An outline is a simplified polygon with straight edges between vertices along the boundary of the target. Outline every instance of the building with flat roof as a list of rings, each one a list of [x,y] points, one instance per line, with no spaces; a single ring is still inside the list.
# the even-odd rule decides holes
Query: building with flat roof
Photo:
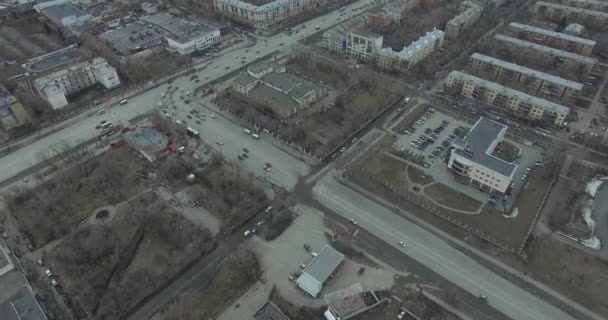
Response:
[[[477,53],[471,55],[469,62],[469,69],[477,74],[483,75],[487,78],[496,79],[509,82],[524,88],[539,96],[543,96],[560,101],[566,100],[583,91],[583,84],[552,75],[495,58]]]
[[[324,31],[322,46],[331,52],[338,53],[360,60],[372,60],[378,51],[382,48],[383,40],[383,35],[365,30],[365,25],[348,22],[339,25],[325,32]]]
[[[559,1],[555,1],[555,2],[568,6],[584,9],[598,11],[604,11],[604,12],[608,11],[608,3],[603,1],[591,0],[557,0]]]
[[[575,23],[569,23],[566,27],[562,32],[562,33],[573,36],[578,37],[585,31],[585,27],[583,25]]]
[[[5,130],[9,130],[14,128],[19,127],[29,122],[30,119],[22,104],[3,86],[0,83],[0,123]]]
[[[91,15],[79,9],[74,6],[66,4],[62,4],[44,8],[40,11],[42,15],[46,16],[52,23],[59,27],[67,27],[78,26],[82,25],[87,22],[91,19]]]
[[[28,282],[23,273],[18,270],[10,270],[0,274],[0,319],[5,320],[48,320],[44,312],[35,297],[35,293]],[[8,251],[8,248],[1,246],[2,251]]]
[[[581,8],[543,1],[539,1],[534,4],[531,12],[556,21],[560,21],[565,18],[567,18],[569,22],[573,22],[581,24],[587,27],[602,29],[605,29],[608,25],[608,13],[594,10],[583,9]]]
[[[447,166],[453,174],[484,191],[493,194],[504,195],[509,188],[514,176],[517,166],[516,164],[505,161],[493,155],[494,150],[503,139],[507,130],[507,126],[481,116],[475,124],[463,139],[457,139],[453,142]]]
[[[170,140],[166,135],[155,127],[147,126],[137,126],[137,127],[124,133],[123,136],[126,142],[146,159],[152,163],[161,158],[169,152],[169,148],[168,148]]]
[[[413,42],[408,46],[397,52],[389,48],[384,48],[378,51],[376,62],[376,65],[386,70],[405,70],[417,64],[433,52],[442,46],[444,37],[444,32],[436,29],[434,31],[428,32],[417,40]]]
[[[233,79],[232,88],[239,93],[246,95],[272,109],[275,113],[281,117],[288,117],[294,114],[299,110],[308,107],[323,95],[326,90],[322,87],[284,71],[284,67],[268,63],[259,63],[248,68],[246,73],[242,73]]]
[[[446,88],[456,91],[465,96],[473,98],[494,106],[502,108],[522,118],[541,121],[561,126],[570,111],[568,107],[512,89],[494,82],[483,79],[458,71],[453,71],[449,74],[445,84]]]
[[[527,53],[530,57],[552,59],[556,67],[558,67],[562,64],[576,67],[585,74],[587,74],[597,65],[598,61],[597,59],[574,53],[561,50],[511,37],[499,34],[498,34],[494,36],[494,38],[498,45],[503,47],[508,50],[514,50]]]
[[[266,302],[254,315],[254,319],[257,320],[290,320],[276,305],[271,302]]]
[[[163,12],[158,14],[141,17],[140,20],[148,24],[161,28],[166,31],[164,36],[166,40],[168,47],[183,55],[189,54],[199,50],[205,49],[220,42],[220,31],[218,28],[201,25],[192,21],[177,18],[167,12]]]
[[[152,26],[138,21],[126,25],[112,30],[109,30],[99,35],[98,37],[103,40],[122,55],[127,56],[151,48],[161,45],[165,43],[164,37],[170,33],[161,28]]]
[[[313,9],[320,5],[317,0],[278,0],[259,6],[240,0],[213,0],[213,6],[216,11],[220,13],[228,16],[243,23],[249,24],[259,28],[268,26]]]
[[[296,281],[296,285],[316,299],[319,295],[323,287],[328,280],[343,262],[345,256],[332,247],[327,244],[318,254],[304,269]]]
[[[100,84],[107,89],[111,89],[120,85],[120,80],[115,69],[107,63],[105,59],[98,57],[89,61],[85,61],[51,73],[38,78],[34,80],[34,85],[40,96],[48,102],[54,110],[60,109],[68,105],[66,96],[80,91],[90,87],[96,84]]]
[[[476,4],[470,1],[463,1],[459,7],[459,14],[455,17],[448,21],[445,28],[445,36],[449,38],[453,38],[457,37],[460,33],[469,28],[478,20],[481,14],[482,8]]]
[[[589,56],[597,43],[596,41],[590,39],[582,38],[565,33],[561,33],[528,25],[514,22],[509,24],[507,31],[510,36],[542,45],[582,55]]]

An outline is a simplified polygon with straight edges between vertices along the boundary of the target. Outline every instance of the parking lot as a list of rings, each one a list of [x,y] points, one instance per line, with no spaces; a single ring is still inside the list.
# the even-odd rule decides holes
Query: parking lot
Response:
[[[443,158],[452,143],[458,135],[463,135],[466,129],[469,125],[437,111],[432,108],[428,108],[426,112],[419,117],[410,127],[405,130],[403,135],[400,135],[395,147],[404,152],[423,157],[423,161],[432,164],[435,160]]]

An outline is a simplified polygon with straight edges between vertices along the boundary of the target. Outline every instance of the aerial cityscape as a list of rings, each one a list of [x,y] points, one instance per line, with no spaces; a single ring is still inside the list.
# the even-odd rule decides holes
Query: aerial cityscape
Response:
[[[608,2],[601,0],[52,0],[7,0],[0,3],[0,320],[495,320],[608,320],[608,181]]]

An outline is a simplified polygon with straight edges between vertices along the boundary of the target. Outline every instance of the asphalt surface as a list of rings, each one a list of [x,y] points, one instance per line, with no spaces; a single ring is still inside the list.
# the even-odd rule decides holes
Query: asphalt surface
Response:
[[[357,220],[359,226],[416,260],[476,297],[484,293],[488,298],[488,304],[513,319],[524,320],[569,320],[574,318],[492,272],[464,254],[415,224],[397,215],[386,208],[369,200],[341,184],[332,177],[335,172],[329,172],[313,189],[313,196],[323,205],[335,212],[345,217]],[[397,245],[397,241],[403,241],[408,244],[405,249]]]

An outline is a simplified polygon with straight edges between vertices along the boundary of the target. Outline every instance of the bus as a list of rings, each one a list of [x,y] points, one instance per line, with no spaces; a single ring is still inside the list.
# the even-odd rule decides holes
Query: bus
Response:
[[[192,137],[198,137],[200,136],[199,132],[189,127],[187,129],[187,135],[191,136]]]

